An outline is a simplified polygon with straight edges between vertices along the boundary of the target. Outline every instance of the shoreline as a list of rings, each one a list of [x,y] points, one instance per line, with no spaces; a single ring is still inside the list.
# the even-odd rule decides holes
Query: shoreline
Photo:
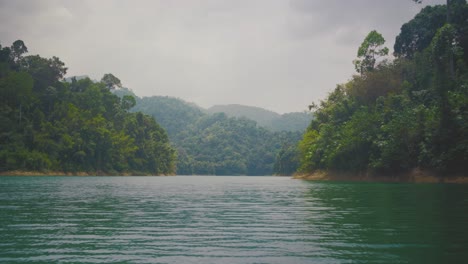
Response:
[[[11,171],[0,172],[0,176],[105,176],[158,176],[156,177],[163,176],[175,176],[175,174],[165,175],[160,175],[146,174],[137,172],[133,173],[132,172],[114,173],[110,173],[101,171],[91,172],[86,172],[82,171],[78,172],[74,172],[52,171],[47,171],[43,172],[39,171],[30,171],[16,170]]]
[[[319,171],[308,174],[296,174],[291,178],[295,179],[313,181],[359,182],[371,182],[394,183],[445,183],[468,184],[468,176],[462,175],[438,175],[432,172],[415,169],[406,173],[399,173],[392,175],[381,175],[359,174],[325,171]]]

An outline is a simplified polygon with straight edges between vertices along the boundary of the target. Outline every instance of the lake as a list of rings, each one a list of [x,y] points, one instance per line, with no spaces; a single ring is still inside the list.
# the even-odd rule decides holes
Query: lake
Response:
[[[281,177],[241,177],[178,176],[174,177],[0,177],[0,263],[48,263],[52,262],[71,263],[81,262],[92,263],[115,262],[142,263],[461,263],[468,258],[468,185],[310,182]]]

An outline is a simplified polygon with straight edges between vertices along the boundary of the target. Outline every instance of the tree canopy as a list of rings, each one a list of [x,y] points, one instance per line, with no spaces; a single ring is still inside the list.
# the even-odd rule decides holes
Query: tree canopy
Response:
[[[374,70],[378,58],[388,55],[388,51],[389,51],[387,47],[383,47],[385,40],[382,35],[375,30],[369,32],[359,48],[357,54],[358,59],[353,61],[355,68],[358,73],[364,74]]]
[[[122,87],[122,85],[120,79],[119,79],[112,74],[111,73],[107,73],[106,75],[105,73],[101,80],[101,82],[105,84],[105,86],[109,89],[113,89],[116,87]]]
[[[2,124],[0,134],[0,171],[24,170],[39,171],[86,172],[96,174],[121,174],[125,173],[142,174],[171,174],[175,172],[175,151],[170,144],[166,133],[155,121],[152,117],[138,113],[131,113],[127,110],[135,105],[135,99],[129,95],[121,99],[109,92],[109,86],[104,82],[94,82],[87,78],[79,80],[73,79],[69,82],[62,81],[67,69],[62,61],[57,57],[45,58],[35,55],[24,56],[27,52],[27,46],[19,39],[13,43],[11,47],[0,47],[0,120]],[[115,76],[108,74],[106,80],[112,78],[114,85],[121,84]]]
[[[316,107],[315,116],[299,145],[301,170],[308,173],[320,170],[349,172],[380,175],[390,173],[406,172],[416,168],[429,170],[443,176],[466,173],[465,165],[468,161],[468,60],[466,56],[468,50],[462,32],[466,32],[467,14],[461,19],[467,7],[466,1],[454,1],[452,11],[453,23],[446,23],[445,6],[425,7],[415,18],[404,25],[395,43],[396,60],[373,67],[374,62],[371,55],[369,63],[363,63],[370,46],[377,47],[383,44],[383,38],[377,37],[372,42],[367,37],[359,49],[358,56],[365,54],[359,65],[366,75],[354,76],[347,84],[340,85],[324,100]]]
[[[281,154],[291,148],[295,148],[303,131],[310,120],[309,116],[305,114],[298,117],[293,113],[284,117],[284,128],[281,132],[259,126],[255,121],[244,117],[230,117],[224,113],[211,113],[195,105],[176,98],[160,96],[137,98],[137,104],[131,111],[140,111],[152,115],[167,131],[178,152],[177,174],[251,175],[270,175],[274,173],[290,175],[298,168],[298,162],[293,162],[286,166],[282,165],[297,157]],[[241,109],[243,114],[254,113],[253,117],[257,116],[274,115],[266,110],[249,107],[235,106],[232,110]],[[123,96],[131,91],[125,90],[113,91]],[[302,129],[297,129],[297,124],[302,125]],[[280,114],[275,114],[281,118]]]

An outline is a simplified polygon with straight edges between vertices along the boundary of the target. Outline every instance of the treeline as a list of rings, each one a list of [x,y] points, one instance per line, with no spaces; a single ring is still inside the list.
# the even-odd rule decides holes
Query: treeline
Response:
[[[166,129],[172,142],[177,149],[178,156],[177,167],[177,174],[186,175],[268,175],[276,174],[291,175],[299,168],[299,155],[296,147],[304,131],[287,131],[275,132],[260,126],[252,119],[231,117],[223,113],[216,113],[212,114],[194,104],[175,98],[164,96],[156,96],[140,98],[135,96],[130,90],[124,88],[112,91],[121,97],[132,94],[136,99],[136,106],[130,111],[140,111],[153,116],[161,126]]]
[[[135,99],[129,95],[121,99],[110,92],[115,86],[120,86],[120,81],[111,74],[106,74],[99,83],[86,78],[80,80],[72,79],[70,83],[61,81],[68,69],[57,57],[43,58],[37,55],[24,56],[27,52],[27,46],[20,40],[13,43],[11,47],[0,47],[0,121],[1,125],[0,138],[0,171],[21,170],[79,172],[115,174],[129,173],[136,174],[173,174],[175,170],[175,151],[170,144],[166,133],[150,116],[139,113],[130,113],[128,110],[135,105]]]
[[[257,126],[256,122],[245,118],[239,118],[229,117],[223,113],[212,114],[201,118],[187,129],[178,135],[175,141],[178,148],[179,160],[177,172],[181,174],[226,175],[269,175],[276,174],[287,175],[293,173],[275,164],[279,158],[280,150],[288,145],[295,144],[300,140],[301,132],[272,132],[264,128]],[[294,169],[297,169],[298,164],[296,164]]]
[[[466,1],[452,0],[449,9],[444,5],[424,7],[414,19],[403,25],[394,45],[394,61],[382,60],[388,53],[388,49],[383,46],[385,41],[378,32],[372,30],[358,49],[358,58],[354,63],[359,74],[354,76],[348,83],[338,86],[328,97],[318,105],[311,105],[315,110],[315,118],[308,128],[300,144],[301,172],[310,173],[321,170],[326,171],[351,172],[361,174],[383,174],[404,173],[416,168],[432,171],[440,175],[465,174],[468,157],[468,8]]]
[[[279,132],[284,131],[305,131],[305,130],[312,119],[312,114],[309,112],[296,112],[286,113],[281,115],[277,113],[262,108],[242,105],[234,104],[228,105],[216,105],[207,109],[208,113],[214,114],[217,113],[225,113],[229,117],[244,117],[256,121],[257,125],[265,128],[271,131]]]

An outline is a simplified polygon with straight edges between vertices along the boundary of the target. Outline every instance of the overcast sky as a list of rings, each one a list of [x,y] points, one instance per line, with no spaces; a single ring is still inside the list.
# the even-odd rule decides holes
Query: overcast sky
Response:
[[[68,76],[85,75],[98,80],[106,73],[112,73],[139,96],[164,95],[177,97],[207,107],[217,104],[228,104],[235,103],[263,107],[280,113],[306,110],[309,104],[323,99],[339,83],[346,82],[354,72],[352,61],[356,56],[357,48],[370,30],[376,30],[382,33],[390,50],[402,24],[410,20],[425,5],[418,5],[409,0],[214,0],[120,1],[0,0],[0,45],[9,47],[14,40],[23,39],[31,54],[38,54],[44,57],[58,56],[68,66]],[[425,0],[425,4],[439,4],[446,0]]]

